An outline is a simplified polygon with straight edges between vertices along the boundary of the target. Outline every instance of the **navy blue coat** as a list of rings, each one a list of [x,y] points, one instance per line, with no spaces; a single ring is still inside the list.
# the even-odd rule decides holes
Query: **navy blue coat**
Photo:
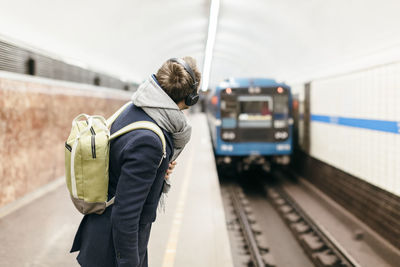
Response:
[[[130,132],[111,141],[110,147],[109,184],[108,194],[109,198],[115,195],[115,204],[107,208],[103,215],[91,214],[84,216],[74,240],[71,252],[80,251],[77,260],[84,267],[110,267],[114,266],[127,267],[147,267],[147,245],[150,233],[151,224],[155,221],[158,203],[161,195],[166,171],[169,165],[169,160],[172,155],[173,147],[171,135],[163,130],[167,144],[167,156],[159,166],[162,155],[162,143],[158,135],[149,130],[141,129]],[[121,114],[113,124],[111,130],[111,134],[132,122],[144,120],[155,122],[140,108],[136,107],[132,104]]]

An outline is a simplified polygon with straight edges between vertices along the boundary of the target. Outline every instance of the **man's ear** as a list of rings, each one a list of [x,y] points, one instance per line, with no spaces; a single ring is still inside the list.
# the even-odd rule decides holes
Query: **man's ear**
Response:
[[[188,109],[189,107],[185,104],[185,100],[182,100],[178,102],[177,105],[178,106],[180,110]]]

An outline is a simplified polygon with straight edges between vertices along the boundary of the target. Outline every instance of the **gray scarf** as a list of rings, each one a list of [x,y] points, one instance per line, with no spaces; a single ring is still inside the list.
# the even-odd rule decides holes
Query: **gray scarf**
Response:
[[[179,155],[190,139],[191,133],[191,127],[187,122],[184,114],[177,105],[165,92],[157,83],[151,75],[145,82],[140,85],[137,91],[133,94],[132,99],[134,105],[143,109],[145,113],[151,117],[161,128],[172,134],[174,151],[171,161],[174,161]],[[169,184],[166,179],[167,186],[168,188],[164,187],[164,193],[169,190]]]

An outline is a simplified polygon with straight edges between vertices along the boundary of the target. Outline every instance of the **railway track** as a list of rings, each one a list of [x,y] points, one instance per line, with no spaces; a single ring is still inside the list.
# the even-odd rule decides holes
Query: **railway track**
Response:
[[[301,245],[306,253],[315,265],[319,267],[356,267],[360,266],[341,246],[318,222],[310,218],[304,211],[283,189],[278,186],[273,187],[266,187],[267,193],[272,203],[285,221],[294,235]]]
[[[246,249],[250,256],[250,260],[247,264],[247,266],[252,267],[271,267],[276,266],[273,258],[270,252],[267,244],[263,243],[261,238],[257,238],[263,233],[261,229],[256,222],[253,216],[253,211],[249,205],[249,201],[247,200],[245,195],[240,187],[235,185],[230,185],[227,190],[229,194],[232,206],[237,218],[243,237]]]
[[[305,253],[314,265],[320,267],[347,267],[360,266],[318,222],[308,216],[304,210],[278,185],[269,185],[265,187],[265,195],[268,199],[269,203],[274,206],[278,213],[285,222]],[[268,236],[265,236],[265,231],[256,220],[255,212],[263,214],[261,209],[254,212],[246,195],[238,184],[231,184],[228,186],[224,186],[224,190],[227,195],[235,217],[235,222],[238,226],[241,238],[237,242],[241,242],[246,255],[245,260],[242,260],[243,266],[254,267],[267,267],[278,266],[273,256],[274,252],[269,244]],[[271,227],[269,226],[263,225],[263,227]],[[289,250],[287,255],[291,255]]]

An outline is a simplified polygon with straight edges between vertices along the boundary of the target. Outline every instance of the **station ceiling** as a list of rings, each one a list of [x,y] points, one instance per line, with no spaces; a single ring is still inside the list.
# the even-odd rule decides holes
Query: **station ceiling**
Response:
[[[289,81],[304,81],[318,76],[377,63],[400,60],[400,1],[395,0],[220,0],[218,19],[211,68],[211,85],[227,77],[241,76],[266,77]],[[5,37],[40,49],[74,62],[139,82],[155,71],[169,57],[195,56],[201,69],[205,56],[211,0],[154,0],[150,1],[126,0],[81,0],[0,0],[0,34]]]

